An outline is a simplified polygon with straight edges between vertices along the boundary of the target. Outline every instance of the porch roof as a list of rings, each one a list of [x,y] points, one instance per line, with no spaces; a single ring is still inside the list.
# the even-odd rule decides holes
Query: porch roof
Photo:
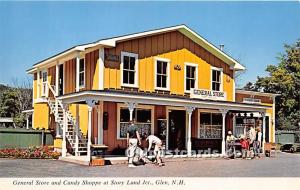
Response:
[[[227,101],[199,99],[192,99],[186,96],[168,95],[151,93],[139,92],[129,92],[121,90],[98,90],[84,91],[68,94],[61,96],[57,97],[57,99],[62,100],[63,103],[75,103],[84,102],[89,99],[100,100],[104,101],[117,102],[134,102],[140,104],[158,105],[175,106],[182,107],[191,106],[196,108],[217,109],[225,109],[235,111],[261,112],[265,112],[270,106],[260,104],[244,103]]]

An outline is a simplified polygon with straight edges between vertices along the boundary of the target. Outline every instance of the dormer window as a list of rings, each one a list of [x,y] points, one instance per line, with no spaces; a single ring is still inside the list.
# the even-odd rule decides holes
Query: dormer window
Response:
[[[138,87],[138,55],[136,54],[124,52],[121,52],[121,85],[123,86],[134,87]]]
[[[222,79],[223,75],[223,69],[221,68],[212,67],[212,71],[211,76],[212,74],[211,81],[211,89],[214,91],[223,91]]]

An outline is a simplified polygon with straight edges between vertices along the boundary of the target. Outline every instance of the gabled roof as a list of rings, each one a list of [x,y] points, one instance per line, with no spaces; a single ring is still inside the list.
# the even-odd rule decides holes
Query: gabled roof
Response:
[[[180,32],[189,38],[193,41],[198,44],[217,57],[229,65],[235,70],[245,70],[244,66],[221,50],[192,30],[185,25],[179,25],[175,26],[153,30],[137,33],[121,36],[110,38],[100,40],[92,43],[75,46],[69,49],[55,55],[46,59],[35,64],[31,69],[27,70],[27,73],[33,73],[36,68],[59,59],[64,56],[74,52],[78,52],[83,51],[88,48],[95,47],[95,46],[114,47],[116,46],[117,42],[125,41],[138,38],[159,34],[164,33],[175,31],[179,31]]]

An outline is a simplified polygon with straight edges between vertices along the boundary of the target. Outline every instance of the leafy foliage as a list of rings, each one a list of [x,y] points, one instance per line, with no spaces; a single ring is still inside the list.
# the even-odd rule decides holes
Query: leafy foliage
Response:
[[[14,121],[17,126],[22,127],[24,124],[26,119],[24,114],[22,114],[23,109],[24,110],[29,109],[32,107],[32,92],[31,83],[29,79],[20,82],[16,80],[14,82],[14,87],[5,86],[0,84],[0,117],[13,117]]]
[[[18,113],[20,112],[20,109],[16,103],[16,101],[18,98],[16,91],[12,89],[8,89],[10,90],[5,90],[2,94],[0,101],[0,116],[3,117],[13,117]]]
[[[278,120],[276,122],[279,129],[288,129],[292,130],[298,128],[298,124],[300,121],[300,38],[295,44],[289,45],[288,44],[284,45],[285,52],[278,57],[279,63],[278,65],[268,65],[266,69],[269,75],[265,77],[258,77],[255,84],[249,83],[244,87],[245,89],[262,90],[265,92],[276,93],[281,94],[276,100],[276,112]]]

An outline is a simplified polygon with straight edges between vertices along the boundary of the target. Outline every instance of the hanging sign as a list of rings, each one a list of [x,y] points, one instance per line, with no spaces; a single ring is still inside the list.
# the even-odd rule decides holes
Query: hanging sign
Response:
[[[109,54],[105,54],[105,60],[109,61],[118,62],[119,62],[119,56],[117,55]]]
[[[214,91],[202,89],[191,89],[191,91],[190,98],[201,99],[220,100],[226,100],[226,92]]]
[[[261,99],[247,98],[243,98],[243,102],[246,103],[261,103]]]

